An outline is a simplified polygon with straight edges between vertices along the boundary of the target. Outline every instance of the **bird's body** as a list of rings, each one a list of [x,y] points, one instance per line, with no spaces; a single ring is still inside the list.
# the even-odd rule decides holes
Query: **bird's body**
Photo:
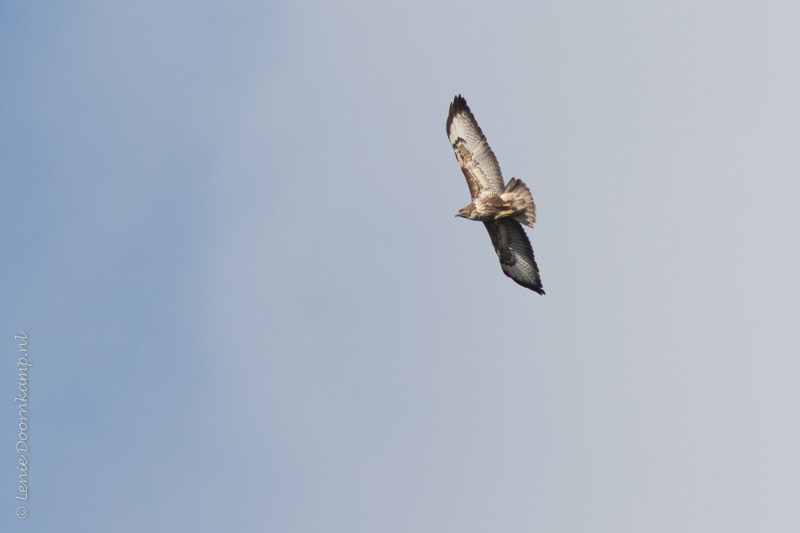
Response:
[[[460,166],[466,178],[472,199],[471,203],[457,212],[456,216],[483,222],[488,231],[505,274],[519,284],[540,294],[544,294],[539,273],[529,241],[520,223],[533,228],[536,220],[536,208],[528,187],[520,180],[513,178],[505,184],[496,158],[477,123],[464,98],[458,95],[450,106],[446,127],[448,136]]]

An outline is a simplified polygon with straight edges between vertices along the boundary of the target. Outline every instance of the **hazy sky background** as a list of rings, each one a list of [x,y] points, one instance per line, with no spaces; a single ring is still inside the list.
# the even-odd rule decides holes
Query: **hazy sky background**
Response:
[[[2,181],[2,366],[0,370],[0,530],[18,532],[264,531],[273,532],[792,532],[800,530],[800,8],[796,2],[251,2],[12,2],[0,6],[0,174]],[[458,92],[466,97],[509,179],[514,175],[529,184],[539,209],[537,228],[529,231],[547,295],[542,298],[505,278],[482,225],[453,217],[470,196],[444,132],[448,106]],[[22,329],[30,336],[29,518],[17,519],[17,346],[13,337]]]

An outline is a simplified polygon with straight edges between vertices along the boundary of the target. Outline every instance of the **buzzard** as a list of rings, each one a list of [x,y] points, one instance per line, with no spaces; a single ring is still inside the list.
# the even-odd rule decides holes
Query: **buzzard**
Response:
[[[513,178],[505,185],[499,165],[494,154],[463,97],[459,94],[450,105],[446,126],[447,134],[459,164],[466,178],[472,199],[471,203],[457,212],[455,216],[483,222],[489,234],[504,273],[520,285],[540,294],[545,295],[531,245],[521,224],[533,228],[536,220],[536,208],[528,187],[520,180]]]

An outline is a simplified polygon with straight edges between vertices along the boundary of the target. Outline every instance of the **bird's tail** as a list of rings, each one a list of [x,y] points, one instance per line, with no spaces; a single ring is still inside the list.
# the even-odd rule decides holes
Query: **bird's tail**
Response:
[[[513,178],[507,184],[501,197],[504,203],[510,203],[514,213],[509,216],[522,224],[533,228],[536,220],[536,207],[531,194],[527,186],[520,180]]]

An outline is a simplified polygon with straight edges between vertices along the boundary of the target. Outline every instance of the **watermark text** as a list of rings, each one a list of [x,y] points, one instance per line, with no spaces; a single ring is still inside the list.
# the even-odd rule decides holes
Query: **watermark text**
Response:
[[[28,488],[28,458],[25,454],[29,453],[28,430],[28,382],[29,378],[28,371],[32,365],[28,358],[27,340],[28,336],[24,331],[19,335],[15,335],[15,339],[20,341],[18,351],[23,353],[18,359],[17,364],[19,375],[19,393],[15,398],[15,402],[19,402],[19,433],[15,448],[19,455],[17,468],[20,472],[18,494],[14,497],[19,500],[28,500],[29,493]],[[28,513],[26,507],[18,507],[15,514],[20,518],[26,518]]]

